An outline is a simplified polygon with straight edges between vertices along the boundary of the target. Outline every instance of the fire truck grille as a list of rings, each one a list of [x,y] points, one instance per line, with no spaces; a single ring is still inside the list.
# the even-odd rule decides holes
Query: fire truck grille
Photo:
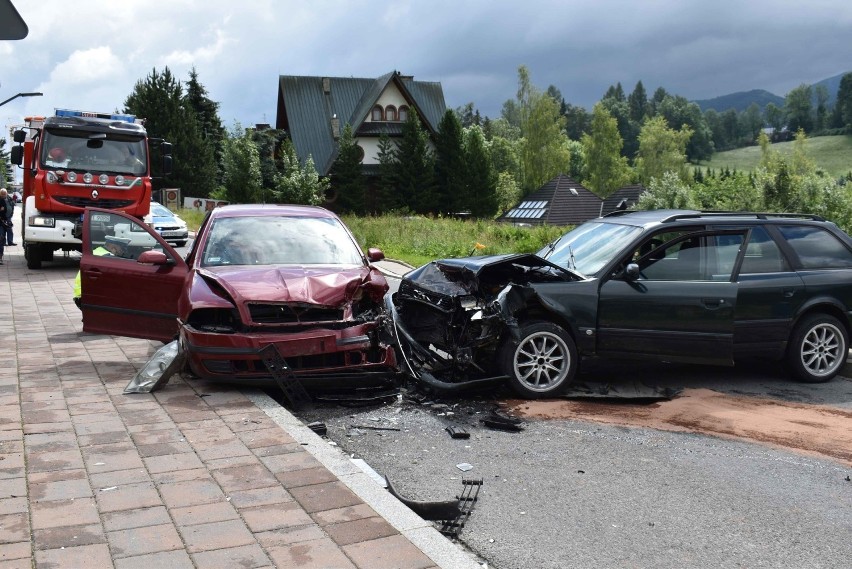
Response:
[[[96,207],[108,209],[113,209],[120,208],[132,205],[134,202],[133,200],[119,199],[102,199],[94,200],[90,198],[83,197],[61,196],[57,196],[55,200],[65,205],[82,208],[89,207]]]

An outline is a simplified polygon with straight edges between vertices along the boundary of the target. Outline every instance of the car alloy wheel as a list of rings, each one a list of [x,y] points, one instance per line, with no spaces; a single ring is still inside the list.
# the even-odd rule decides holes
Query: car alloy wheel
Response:
[[[794,373],[803,381],[812,383],[825,382],[837,375],[845,363],[848,353],[848,343],[845,331],[839,321],[833,317],[826,315],[814,315],[803,320],[796,328],[790,348],[790,358]]]
[[[549,322],[533,321],[521,326],[519,342],[508,341],[503,350],[503,370],[509,376],[512,388],[521,396],[529,398],[536,398],[556,395],[572,380],[576,372],[578,359],[575,343],[568,333],[558,326]]]

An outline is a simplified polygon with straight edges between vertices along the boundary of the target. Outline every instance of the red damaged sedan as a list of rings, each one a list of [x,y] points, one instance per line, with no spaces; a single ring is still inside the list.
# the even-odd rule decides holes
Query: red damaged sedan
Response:
[[[394,350],[383,338],[382,299],[389,288],[385,277],[369,263],[384,258],[380,249],[370,249],[366,257],[346,226],[336,215],[320,207],[285,205],[234,205],[213,209],[204,220],[185,260],[154,231],[133,217],[114,211],[90,208],[84,217],[81,269],[83,328],[86,332],[135,337],[169,342],[178,337],[190,371],[202,378],[216,380],[263,380],[271,378],[258,352],[273,344],[298,378],[340,379],[376,373],[384,376],[397,370]]]

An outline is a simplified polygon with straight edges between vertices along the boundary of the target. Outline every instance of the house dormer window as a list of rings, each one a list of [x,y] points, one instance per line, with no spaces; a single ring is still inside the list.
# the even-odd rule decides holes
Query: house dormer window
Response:
[[[373,106],[372,115],[372,121],[384,121],[384,109],[379,105]]]
[[[407,121],[408,117],[409,110],[407,106],[400,106],[399,110],[398,111],[398,120],[402,122],[403,122]]]
[[[390,121],[397,121],[397,111],[396,107],[392,105],[388,105],[385,109],[385,120]]]

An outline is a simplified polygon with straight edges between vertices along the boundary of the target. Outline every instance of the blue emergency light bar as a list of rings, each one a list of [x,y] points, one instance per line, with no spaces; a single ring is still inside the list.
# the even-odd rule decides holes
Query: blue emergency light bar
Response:
[[[119,114],[101,113],[81,111],[65,109],[56,109],[56,117],[74,117],[97,118],[125,122],[133,124],[136,120],[135,115],[123,114]]]

